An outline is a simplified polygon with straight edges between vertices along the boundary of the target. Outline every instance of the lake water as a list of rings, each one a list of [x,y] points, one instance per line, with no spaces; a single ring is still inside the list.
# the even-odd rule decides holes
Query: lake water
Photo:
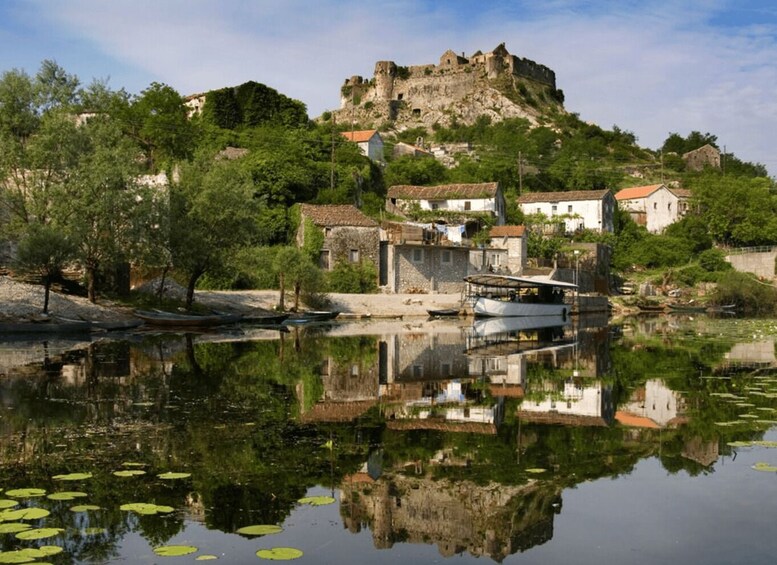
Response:
[[[664,317],[627,320],[617,326],[586,318],[563,328],[529,329],[505,325],[505,319],[475,324],[470,320],[344,322],[282,331],[246,328],[201,335],[153,334],[107,335],[85,342],[54,339],[47,342],[0,341],[0,563],[24,561],[23,549],[40,548],[37,563],[181,563],[214,558],[226,563],[259,563],[258,551],[289,547],[303,552],[297,563],[667,563],[773,563],[777,557],[777,504],[777,366],[774,321]],[[169,546],[182,546],[183,557],[161,556]],[[248,526],[268,526],[270,534],[254,535]]]

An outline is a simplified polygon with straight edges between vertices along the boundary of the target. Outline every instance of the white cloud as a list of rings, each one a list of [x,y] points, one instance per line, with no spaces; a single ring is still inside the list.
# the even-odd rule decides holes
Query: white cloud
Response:
[[[111,0],[75,0],[41,4],[41,13],[124,64],[145,71],[150,79],[166,83],[185,94],[256,80],[306,103],[312,116],[337,105],[341,81],[354,74],[371,77],[376,60],[391,59],[402,65],[435,62],[447,48],[462,51],[489,50],[504,41],[511,52],[554,68],[559,86],[565,91],[567,109],[608,128],[615,124],[636,134],[642,144],[656,149],[671,131],[686,135],[691,129],[717,134],[719,142],[745,160],[759,161],[777,170],[777,162],[771,155],[772,132],[777,130],[777,101],[773,95],[777,66],[777,48],[774,28],[766,24],[743,26],[712,24],[713,19],[724,19],[728,3],[718,0],[690,3],[670,0],[595,4],[568,0],[527,4],[465,2],[425,3],[408,0],[376,2],[350,0],[221,2],[198,0]]]

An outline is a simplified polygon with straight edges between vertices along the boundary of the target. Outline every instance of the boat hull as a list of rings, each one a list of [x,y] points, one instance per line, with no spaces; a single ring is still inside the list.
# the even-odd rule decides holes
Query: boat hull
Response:
[[[498,300],[482,296],[478,296],[473,303],[473,312],[476,317],[557,317],[560,323],[565,321],[570,314],[571,308],[568,304],[562,303],[536,303],[513,301]]]

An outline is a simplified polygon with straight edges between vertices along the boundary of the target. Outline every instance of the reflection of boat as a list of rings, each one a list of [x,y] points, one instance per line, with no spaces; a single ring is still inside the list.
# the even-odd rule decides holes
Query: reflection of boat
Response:
[[[290,314],[283,323],[292,324],[328,321],[333,320],[341,313],[337,311],[306,311]]]
[[[286,313],[268,313],[264,314],[254,314],[243,316],[240,321],[240,323],[264,326],[273,326],[282,324],[290,315]]]
[[[727,304],[725,305],[712,305],[705,310],[709,313],[718,314],[735,314],[737,308],[736,304]]]
[[[570,321],[560,322],[556,317],[546,316],[518,317],[486,318],[476,319],[473,323],[471,335],[467,342],[466,355],[506,355],[545,347],[551,345],[567,345],[574,342],[565,341],[564,327],[570,325]]]
[[[571,310],[571,305],[564,302],[564,291],[577,289],[576,285],[543,277],[520,277],[516,276],[484,274],[467,276],[464,280],[468,283],[468,298],[472,304],[475,317],[514,317],[525,316],[534,317],[543,316],[554,317],[560,322],[565,321]]]
[[[242,319],[242,315],[236,314],[221,313],[208,315],[182,314],[165,312],[147,311],[136,311],[134,315],[148,324],[153,326],[174,327],[188,327],[199,328],[219,326],[238,322]]]
[[[71,321],[61,322],[53,321],[29,322],[16,322],[0,323],[0,334],[23,334],[38,333],[59,334],[86,333],[91,332],[94,328],[91,322],[85,321]]]

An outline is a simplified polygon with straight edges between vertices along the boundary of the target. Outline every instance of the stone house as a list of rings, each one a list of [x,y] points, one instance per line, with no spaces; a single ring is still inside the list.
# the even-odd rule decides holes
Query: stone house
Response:
[[[470,248],[458,246],[440,245],[427,245],[419,242],[407,241],[403,243],[395,243],[387,245],[386,265],[387,269],[386,286],[387,290],[394,293],[451,293],[460,292],[464,287],[463,279],[468,273]]]
[[[614,215],[616,207],[616,201],[612,193],[608,188],[602,190],[592,190],[557,192],[543,192],[525,193],[518,198],[518,204],[525,215],[541,214],[551,219],[563,220],[565,233],[573,233],[580,230],[588,229],[600,232],[614,232]]]
[[[377,130],[361,130],[357,131],[347,131],[341,132],[341,135],[349,141],[356,143],[361,153],[373,161],[379,162],[383,162],[384,158],[384,146],[382,138]]]
[[[615,197],[621,209],[628,211],[633,220],[638,224],[646,227],[649,232],[658,233],[681,217],[680,206],[680,198],[664,184],[652,185],[626,188],[616,193]],[[687,210],[687,199],[684,199],[685,206]]]
[[[505,212],[506,208],[504,196],[500,184],[496,182],[471,184],[456,184],[433,186],[396,185],[389,188],[386,201],[386,208],[388,212],[402,215],[406,215],[416,209],[420,211],[438,211],[448,213],[453,212],[465,217],[469,215],[474,217],[483,213],[491,215],[494,219],[495,225],[503,225],[505,221]]]
[[[490,253],[494,261],[488,262],[493,268],[506,271],[514,275],[522,274],[525,267],[528,253],[527,248],[527,231],[524,226],[516,225],[506,225],[502,226],[495,226],[489,231],[490,249],[485,252]],[[505,252],[502,256],[494,252],[499,249]]]
[[[674,188],[670,187],[671,192],[678,198],[678,203],[677,207],[679,219],[685,216],[689,211],[691,207],[691,203],[692,195],[690,190],[686,189]]]
[[[701,171],[706,167],[710,167],[720,169],[721,163],[720,151],[716,148],[709,144],[707,144],[697,149],[683,154],[682,158],[685,163],[687,171]]]
[[[319,259],[319,266],[325,270],[332,270],[337,264],[342,262],[359,263],[369,260],[378,268],[380,257],[380,229],[378,223],[368,217],[353,205],[321,205],[301,204],[300,209],[301,219],[296,238],[297,246],[304,246],[306,231],[311,225],[323,233],[324,239]]]
[[[410,156],[415,157],[427,157],[434,158],[433,154],[422,147],[417,145],[413,145],[403,142],[399,142],[395,144],[393,151],[393,156],[396,157]]]

